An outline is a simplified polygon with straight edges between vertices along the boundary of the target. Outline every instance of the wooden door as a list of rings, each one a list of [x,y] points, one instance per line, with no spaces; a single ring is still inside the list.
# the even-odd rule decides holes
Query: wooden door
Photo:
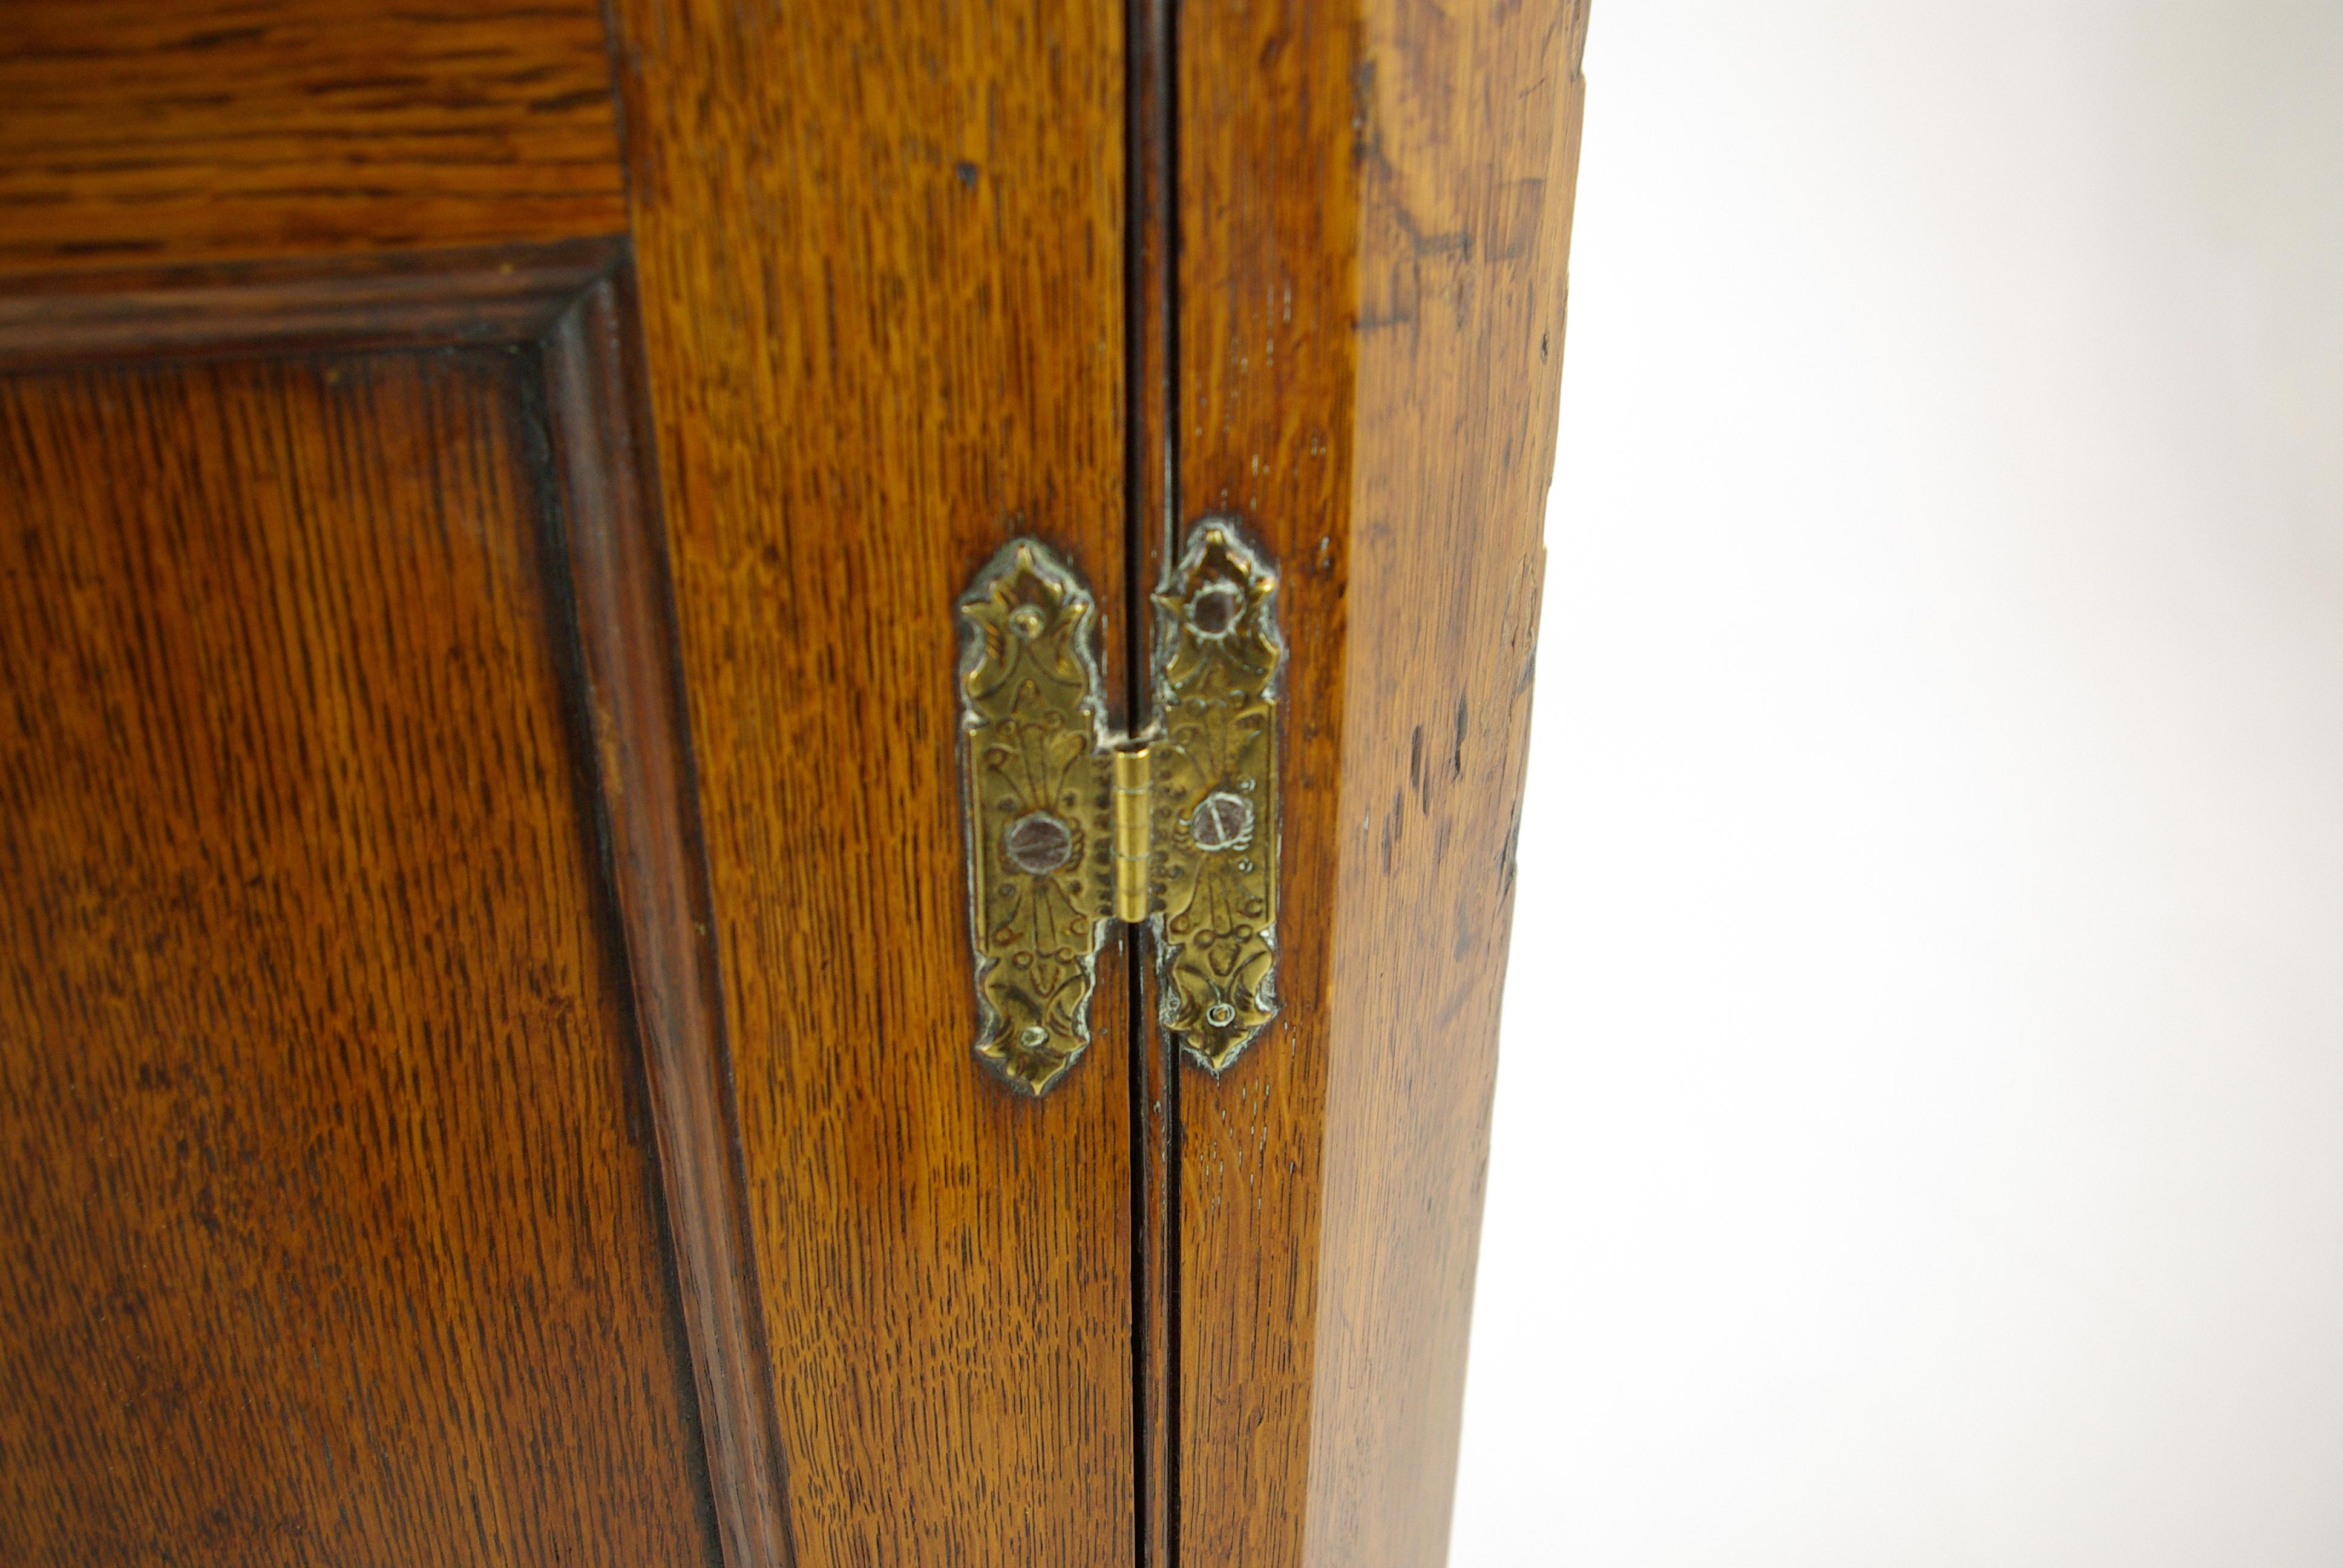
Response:
[[[1429,1563],[1442,1555],[1510,877],[1561,316],[1582,17],[1552,5],[986,4],[550,0],[526,7],[327,0],[24,0],[0,9],[0,1559],[28,1563]],[[1101,954],[1089,1053],[1047,1096],[1018,1095],[977,1064],[959,779],[954,599],[1006,538],[1037,536],[1090,582],[1111,623],[1099,652],[1118,722],[1143,722],[1141,610],[1192,518],[1234,512],[1282,567],[1289,640],[1281,1021],[1221,1076],[1180,1064],[1158,1029],[1138,933]]]
[[[1445,1559],[1543,577],[1544,499],[1553,473],[1586,22],[1585,3],[1440,5],[1390,0],[1289,4],[1182,6],[1172,71],[1179,168],[1172,278],[1179,360],[1172,397],[1178,515],[1245,515],[1286,569],[1288,623],[1310,631],[1288,682],[1284,908],[1323,913],[1291,925],[1278,1030],[1220,1077],[1181,1077],[1176,1171],[1178,1404],[1176,1560],[1184,1563],[1436,1565]]]

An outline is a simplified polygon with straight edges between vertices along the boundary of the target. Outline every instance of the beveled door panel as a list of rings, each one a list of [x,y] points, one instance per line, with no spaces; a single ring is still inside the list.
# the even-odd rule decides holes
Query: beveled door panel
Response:
[[[712,1564],[716,1556],[623,955],[598,860],[590,764],[574,713],[573,648],[533,364],[500,347],[17,373],[0,379],[0,1553],[15,1563]]]

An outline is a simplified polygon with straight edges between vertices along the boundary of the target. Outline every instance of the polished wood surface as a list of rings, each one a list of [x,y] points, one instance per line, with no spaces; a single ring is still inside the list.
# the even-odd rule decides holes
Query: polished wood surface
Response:
[[[600,786],[601,821],[621,923],[670,1219],[681,1304],[693,1351],[712,1503],[727,1564],[783,1564],[791,1560],[784,1479],[746,1202],[706,859],[696,808],[686,696],[678,667],[664,538],[651,482],[647,407],[633,350],[638,338],[628,272],[620,268],[582,291],[539,346],[568,576],[580,640],[583,698]]]
[[[960,7],[633,0],[380,5],[356,0],[27,0],[0,8],[0,1558],[14,1563],[963,1564],[1433,1564],[1444,1545],[1522,763],[1576,145],[1583,4],[1002,0]],[[1186,519],[1235,511],[1277,559],[1287,644],[1281,1019],[1220,1079],[1172,1061],[1126,941],[1101,959],[1091,1051],[1046,1099],[1011,1095],[976,1063],[955,745],[956,596],[1007,537],[1043,537],[1109,606],[1101,655],[1119,723],[1143,723],[1145,597]]]
[[[1253,521],[1282,561],[1294,658],[1288,686],[1284,1014],[1219,1081],[1189,1074],[1182,1089],[1181,1562],[1264,1567],[1437,1564],[1445,1553],[1542,569],[1541,520],[1552,461],[1582,85],[1583,2],[1439,7],[1381,0],[1285,0],[1255,6],[1188,7],[1180,20],[1180,482],[1185,517],[1229,508]]]
[[[508,343],[540,337],[588,289],[621,264],[625,244],[613,236],[548,243],[141,266],[94,266],[22,276],[0,275],[0,369],[57,368],[182,355],[346,353],[357,348]]]
[[[534,243],[623,232],[625,213],[604,33],[597,6],[587,0],[405,0],[395,6],[364,0],[6,0],[0,18],[0,275],[99,265],[137,265]]]
[[[795,5],[781,15],[713,0],[621,0],[615,11],[650,391],[750,1203],[797,1555],[809,1568],[863,1563],[1102,1564],[1133,1553],[1130,1137],[1125,970],[1114,951],[1101,964],[1092,1049],[1046,1099],[1015,1096],[977,1064],[955,745],[956,599],[976,568],[1017,532],[1042,536],[1111,604],[1124,599],[1123,52],[1118,11],[1068,0],[1011,0],[993,6]],[[1110,638],[1110,678],[1121,689],[1123,654]]]
[[[0,1555],[20,1563],[706,1564],[716,1561],[626,985],[597,859],[528,370],[515,349],[19,374],[0,388]]]

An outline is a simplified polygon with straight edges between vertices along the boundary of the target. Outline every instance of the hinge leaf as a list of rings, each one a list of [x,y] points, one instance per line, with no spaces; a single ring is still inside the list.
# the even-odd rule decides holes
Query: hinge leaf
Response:
[[[1022,538],[1003,546],[960,599],[963,808],[968,837],[970,919],[979,1020],[975,1052],[1016,1089],[1038,1096],[1059,1080],[1089,1043],[1097,955],[1114,911],[1112,809],[1103,721],[1103,694],[1094,650],[1099,616],[1088,588],[1044,544]]]
[[[1283,650],[1275,620],[1275,576],[1231,518],[1202,518],[1154,598],[1157,638],[1151,667],[1155,721],[1133,740],[1111,732],[1095,648],[1100,618],[1087,586],[1040,540],[1013,538],[978,573],[958,605],[962,623],[960,692],[970,927],[979,1019],[975,1051],[1013,1088],[1037,1096],[1059,1081],[1089,1043],[1097,955],[1112,921],[1150,926],[1159,965],[1160,1020],[1191,1059],[1216,1072],[1227,1067],[1279,1010],[1274,984],[1279,845],[1278,704]]]
[[[1191,527],[1186,549],[1154,599],[1158,609],[1154,657],[1154,926],[1160,963],[1160,1019],[1192,1060],[1215,1072],[1224,1070],[1279,1011],[1274,984],[1280,849],[1278,704],[1284,651],[1276,619],[1276,577],[1232,518],[1209,516]]]

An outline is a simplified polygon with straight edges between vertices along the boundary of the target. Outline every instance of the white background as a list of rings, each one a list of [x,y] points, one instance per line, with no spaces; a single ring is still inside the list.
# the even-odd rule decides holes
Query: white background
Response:
[[[1589,93],[1536,713],[1454,1533],[1454,1566],[2049,1568],[2333,1568],[2343,1563],[2343,5],[2108,5],[1597,0],[1587,58]]]

